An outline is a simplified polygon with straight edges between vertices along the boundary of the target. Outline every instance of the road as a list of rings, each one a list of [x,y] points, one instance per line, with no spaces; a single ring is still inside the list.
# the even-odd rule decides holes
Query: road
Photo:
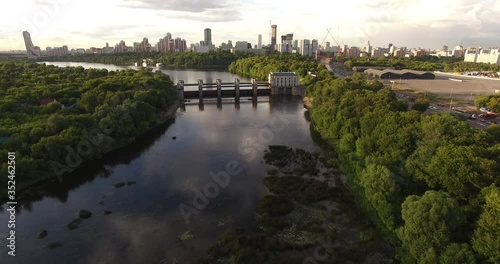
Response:
[[[498,118],[491,120],[493,119],[486,120],[482,118],[478,118],[474,119],[468,118],[466,121],[468,124],[474,127],[481,129],[486,129],[490,124],[491,126],[491,122],[495,122],[497,123],[499,122]],[[449,112],[452,113],[453,111],[448,108],[442,107],[435,105],[431,105],[427,110],[425,113],[428,114],[445,112]],[[471,114],[462,114],[468,116]]]

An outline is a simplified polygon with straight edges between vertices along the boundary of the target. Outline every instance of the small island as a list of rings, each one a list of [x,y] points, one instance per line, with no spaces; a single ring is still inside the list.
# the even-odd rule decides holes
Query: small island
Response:
[[[127,145],[141,135],[174,116],[178,106],[174,84],[168,76],[160,72],[153,72],[145,68],[137,70],[109,71],[105,69],[85,69],[81,67],[59,67],[29,62],[7,62],[0,63],[0,110],[2,114],[0,120],[0,158],[7,160],[7,153],[16,151],[17,185],[18,191],[49,179],[63,179],[64,175],[81,166],[85,161],[99,159],[106,153]],[[3,177],[0,181],[1,186],[7,186],[7,178]],[[2,171],[7,171],[7,162],[1,165]]]

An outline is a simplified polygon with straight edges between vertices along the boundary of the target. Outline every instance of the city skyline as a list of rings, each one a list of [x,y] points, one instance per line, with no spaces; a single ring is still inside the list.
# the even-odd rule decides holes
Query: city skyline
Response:
[[[198,43],[204,39],[204,28],[211,28],[212,43],[217,46],[228,40],[248,42],[254,44],[258,44],[258,35],[262,34],[262,45],[270,44],[270,23],[277,25],[277,37],[293,32],[295,39],[317,39],[321,43],[325,37],[327,28],[332,28],[332,34],[340,42],[350,46],[363,46],[369,39],[373,46],[385,47],[389,42],[399,46],[431,48],[439,48],[443,45],[455,46],[461,44],[465,46],[476,45],[487,47],[500,45],[496,29],[500,27],[500,7],[500,3],[488,1],[472,1],[468,0],[433,2],[426,0],[414,2],[409,1],[377,0],[369,2],[354,1],[338,4],[324,1],[320,1],[311,6],[284,5],[284,1],[265,2],[260,0],[244,1],[224,1],[207,2],[195,0],[187,4],[181,1],[136,0],[114,0],[103,2],[92,0],[81,2],[73,0],[37,0],[5,5],[11,11],[0,19],[3,26],[0,30],[0,50],[21,50],[25,47],[20,33],[25,30],[29,31],[34,42],[43,49],[49,46],[58,46],[67,45],[72,48],[100,47],[107,42],[113,45],[123,40],[130,44],[146,37],[151,40],[162,38],[168,32],[185,39],[187,43]],[[328,35],[326,40],[333,44],[334,40]]]

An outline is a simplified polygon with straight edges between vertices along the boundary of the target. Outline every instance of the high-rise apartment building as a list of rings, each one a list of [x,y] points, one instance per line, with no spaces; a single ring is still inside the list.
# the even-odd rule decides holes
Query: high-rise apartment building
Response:
[[[258,41],[257,48],[260,49],[262,48],[262,34],[259,34],[258,37]]]
[[[318,46],[319,44],[317,39],[313,39],[311,42],[310,51],[310,55],[315,55],[318,49]]]
[[[477,48],[473,47],[466,50],[464,58],[464,61],[468,62],[483,63],[488,63],[500,65],[500,48],[488,48],[490,49]]]
[[[115,46],[115,53],[123,53],[128,52],[128,47],[127,47],[125,42],[126,41],[122,40],[116,45]]]
[[[277,25],[272,25],[271,28],[271,50],[276,50],[277,32]]]
[[[41,51],[39,47],[35,47],[31,39],[30,33],[27,31],[23,31],[23,36],[26,48],[28,58],[35,58],[41,56]]]
[[[310,40],[306,39],[304,39],[300,41],[300,54],[304,56],[309,56],[311,55],[310,46]]]
[[[173,40],[174,46],[174,50],[177,52],[183,52],[187,50],[187,45],[185,39],[182,39],[178,37],[177,38]]]
[[[279,52],[286,53],[292,53],[293,49],[292,47],[293,45],[293,35],[294,34],[290,33],[289,34],[281,36],[281,43],[277,45],[277,49]]]
[[[210,28],[206,28],[205,30],[204,28],[204,45],[209,46],[213,45],[212,44],[212,39],[211,30]]]
[[[141,43],[140,43],[137,51],[140,52],[150,52],[151,50],[151,44],[149,43],[147,38],[145,37]]]

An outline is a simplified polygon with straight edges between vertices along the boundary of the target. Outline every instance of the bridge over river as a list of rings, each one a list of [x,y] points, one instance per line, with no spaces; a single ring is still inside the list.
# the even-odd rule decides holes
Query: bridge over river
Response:
[[[302,87],[272,87],[268,82],[259,82],[255,79],[251,79],[251,82],[242,82],[238,79],[235,79],[234,82],[222,82],[221,79],[217,79],[215,83],[205,83],[200,78],[197,83],[185,84],[183,80],[178,81],[177,86],[177,97],[182,103],[184,100],[193,99],[216,98],[219,100],[223,98],[233,98],[238,101],[240,97],[250,97],[255,98],[259,96],[280,95],[302,95],[304,88]],[[185,90],[186,87],[198,87],[198,90]]]

